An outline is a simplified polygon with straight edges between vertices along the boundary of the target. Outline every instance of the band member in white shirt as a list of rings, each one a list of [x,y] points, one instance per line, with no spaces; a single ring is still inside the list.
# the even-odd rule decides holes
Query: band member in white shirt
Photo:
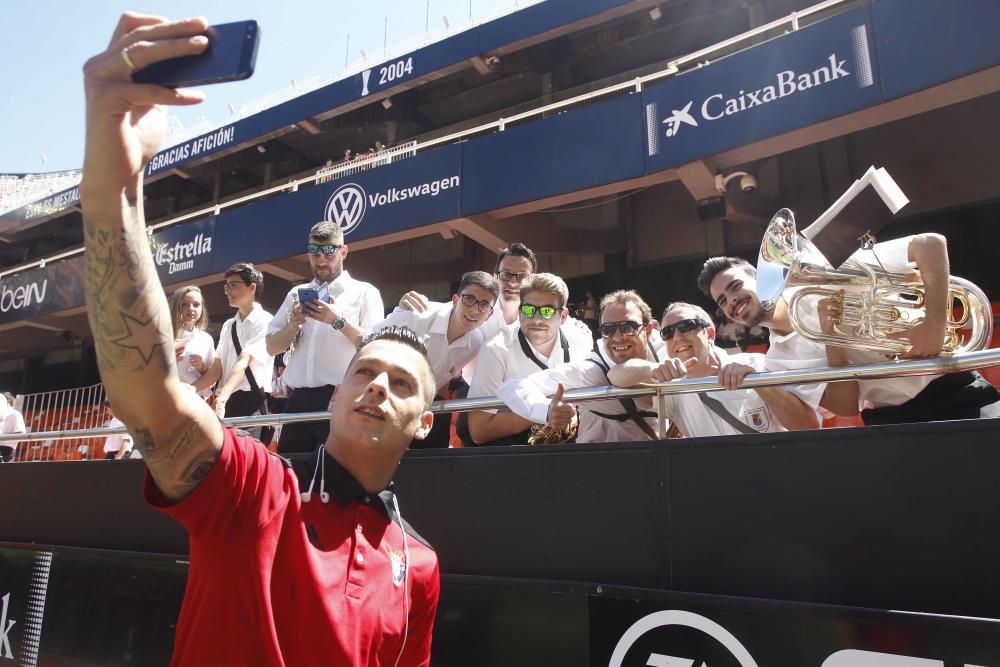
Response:
[[[641,359],[658,363],[663,359],[662,353],[655,351],[651,339],[655,326],[650,308],[637,293],[631,290],[619,290],[603,297],[600,303],[600,323],[601,344],[584,359],[563,364],[525,377],[508,380],[500,388],[498,395],[512,411],[532,423],[547,424],[555,430],[566,430],[575,418],[580,421],[576,442],[615,442],[653,440],[657,438],[657,420],[650,399],[613,399],[587,402],[579,406],[563,401],[564,390],[586,387],[605,386],[610,384],[607,373],[613,365],[633,359]]]
[[[325,221],[313,225],[308,236],[306,252],[314,278],[308,285],[294,287],[288,293],[267,329],[267,350],[275,356],[288,350],[283,378],[292,391],[284,409],[290,413],[326,411],[335,387],[341,383],[345,370],[355,353],[362,334],[384,318],[384,309],[379,291],[372,284],[354,279],[344,267],[348,251],[341,228],[333,222]],[[325,441],[329,433],[328,419],[319,421],[285,425],[279,445],[282,453],[310,452]],[[317,290],[319,298],[305,303],[298,303],[298,294],[301,287]]]
[[[662,317],[660,335],[666,343],[668,358],[660,364],[640,359],[631,359],[610,369],[609,377],[615,386],[630,387],[649,382],[663,382],[685,377],[705,377],[718,376],[719,385],[729,391],[703,393],[669,394],[664,397],[666,415],[686,437],[696,437],[787,430],[774,415],[765,397],[767,390],[737,389],[747,374],[764,370],[765,356],[757,353],[730,353],[715,345],[715,328],[709,315],[699,306],[682,302],[675,302],[666,307]]]
[[[484,271],[471,271],[462,276],[457,293],[448,302],[428,302],[423,312],[415,312],[399,306],[383,321],[373,326],[372,331],[393,326],[404,326],[414,331],[426,347],[437,387],[437,400],[454,397],[463,393],[456,385],[463,385],[462,371],[469,362],[476,358],[485,340],[483,326],[489,319],[495,307],[500,289],[496,279]],[[449,447],[450,421],[447,415],[437,414],[432,432],[421,442],[414,442],[411,447],[422,448]]]
[[[564,281],[558,276],[548,273],[534,273],[521,284],[518,309],[519,317],[517,322],[504,327],[479,353],[473,378],[470,384],[469,397],[495,396],[504,382],[511,379],[521,377],[565,363],[585,359],[592,349],[591,345],[572,345],[560,326],[567,321],[569,291]],[[526,444],[532,425],[530,421],[508,410],[470,411],[459,418],[459,433],[467,445],[505,445]],[[464,437],[465,428],[461,426],[467,420],[468,438]]]
[[[224,291],[230,306],[237,309],[235,315],[223,324],[212,367],[193,385],[199,392],[221,381],[221,386],[216,389],[214,404],[216,414],[221,417],[238,417],[262,414],[266,403],[266,393],[271,386],[273,358],[266,350],[264,340],[267,325],[272,316],[259,303],[263,288],[263,274],[251,263],[236,263],[224,273]],[[258,438],[260,430],[250,430]]]

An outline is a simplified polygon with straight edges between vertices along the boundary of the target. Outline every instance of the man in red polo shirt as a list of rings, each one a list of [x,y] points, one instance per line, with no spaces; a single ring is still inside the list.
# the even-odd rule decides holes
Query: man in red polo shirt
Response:
[[[197,104],[200,94],[131,82],[131,72],[153,62],[204,51],[204,18],[171,23],[156,17],[124,14],[107,50],[86,63],[87,136],[81,196],[84,220],[87,306],[102,378],[115,412],[128,427],[147,465],[146,498],[155,507],[178,520],[189,531],[191,559],[186,593],[176,633],[172,665],[427,665],[439,589],[437,555],[403,520],[390,480],[411,439],[425,438],[434,420],[428,409],[434,392],[433,378],[423,345],[406,329],[394,329],[363,343],[331,401],[332,426],[329,438],[299,472],[250,437],[222,426],[206,403],[178,379],[174,366],[170,313],[151,257],[142,210],[142,178],[145,165],[158,149],[164,130],[163,104]]]

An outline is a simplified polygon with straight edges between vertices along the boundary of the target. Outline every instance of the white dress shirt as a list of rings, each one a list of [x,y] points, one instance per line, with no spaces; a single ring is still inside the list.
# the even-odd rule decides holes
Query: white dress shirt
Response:
[[[211,335],[204,331],[196,328],[190,331],[182,328],[180,334],[180,339],[186,341],[184,352],[177,363],[178,375],[182,382],[192,385],[200,379],[201,375],[191,364],[190,358],[193,354],[201,356],[206,369],[212,366],[215,356],[215,343]],[[212,391],[210,387],[201,392],[201,396],[210,396]]]
[[[17,410],[9,405],[7,411],[0,419],[0,433],[5,435],[12,434],[26,433],[26,426],[22,414]],[[9,441],[2,444],[12,447],[15,451],[19,443],[14,441]]]
[[[525,354],[518,336],[520,324],[516,322],[505,327],[494,337],[483,346],[477,358],[475,373],[470,384],[468,397],[489,397],[496,396],[502,384],[507,380],[530,375],[542,369]],[[556,342],[550,355],[543,355],[525,338],[526,343],[537,359],[549,369],[567,361],[559,339]],[[586,344],[574,346],[566,336],[570,361],[577,361],[585,359],[592,349],[592,345]],[[494,414],[497,410],[488,410]]]
[[[442,389],[454,378],[460,376],[464,367],[477,356],[484,342],[484,324],[466,333],[451,343],[447,339],[448,323],[454,307],[452,301],[441,303],[432,301],[424,312],[418,313],[398,307],[384,320],[371,327],[372,332],[391,326],[406,326],[415,332],[423,341],[428,353],[437,389]]]
[[[104,453],[118,453],[126,441],[131,442],[132,438],[128,433],[124,434],[116,434],[107,436],[104,443]],[[106,428],[123,428],[124,424],[117,417],[112,417],[106,425]]]
[[[584,359],[558,365],[545,371],[540,371],[527,376],[508,380],[501,385],[498,395],[513,412],[530,421],[541,424],[547,423],[548,411],[552,396],[561,382],[566,390],[588,387],[606,386],[610,384],[604,372],[597,362],[609,365],[607,357],[603,355],[603,344],[598,351],[591,351]],[[625,411],[620,401],[615,399],[589,401],[578,405],[578,412],[580,423],[577,438],[579,443],[649,441],[649,437],[631,418],[620,421],[599,416],[595,413],[611,415],[624,415]],[[635,399],[637,410],[642,411],[651,411],[651,399]],[[654,415],[645,417],[646,424],[655,433],[658,427],[657,420]]]
[[[244,321],[238,311],[234,317],[227,320],[222,327],[216,354],[220,361],[222,369],[221,384],[226,382],[239,357],[233,345],[231,330],[234,322],[236,322],[237,335],[243,350],[249,353],[250,357],[249,367],[259,387],[267,391],[271,387],[273,368],[273,357],[267,353],[265,339],[268,324],[272,319],[272,315],[261,307],[259,303],[254,303],[253,309]],[[234,391],[248,391],[252,389],[244,376]]]
[[[664,399],[667,416],[674,421],[685,437],[701,437],[738,434],[743,433],[720,416],[695,393],[665,395]],[[734,417],[756,432],[775,432],[787,430],[774,417],[768,407],[753,389],[711,391],[706,394]],[[753,367],[758,372],[763,371],[766,363],[764,355],[757,353],[745,353],[729,354],[724,349],[716,347],[721,366],[738,363]]]
[[[306,387],[310,388],[341,384],[347,367],[357,350],[354,341],[347,338],[342,331],[334,330],[331,325],[307,317],[293,351],[286,355],[286,368],[283,377],[287,386],[293,388]],[[384,307],[379,291],[371,284],[353,279],[345,269],[329,286],[316,280],[308,284],[294,287],[289,291],[268,327],[267,334],[277,333],[287,325],[290,312],[297,300],[297,292],[302,287],[309,287],[322,291],[328,288],[328,295],[334,298],[335,311],[348,322],[363,331],[369,329],[384,317]]]

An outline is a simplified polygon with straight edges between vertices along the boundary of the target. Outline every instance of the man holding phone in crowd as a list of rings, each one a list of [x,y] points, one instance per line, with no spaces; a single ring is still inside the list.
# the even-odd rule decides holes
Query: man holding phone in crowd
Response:
[[[288,350],[283,378],[290,392],[285,408],[286,413],[326,411],[335,387],[342,381],[346,367],[354,355],[362,334],[384,318],[384,307],[379,291],[371,284],[354,279],[343,266],[349,251],[339,226],[328,220],[312,225],[305,248],[314,278],[309,284],[291,289],[269,325],[266,341],[268,353],[276,356]],[[325,421],[285,424],[279,444],[281,453],[311,452],[328,437],[330,425]]]
[[[149,247],[142,202],[144,169],[163,139],[166,123],[162,105],[196,104],[203,99],[199,93],[131,82],[131,73],[153,62],[202,53],[207,47],[204,18],[167,23],[163,18],[125,13],[119,21],[107,50],[86,62],[87,138],[80,194],[84,222],[87,311],[103,383],[116,413],[129,429],[148,469],[144,492],[151,505],[182,523],[190,535],[190,560],[185,597],[177,627],[172,665],[428,665],[439,587],[437,559],[432,550],[404,525],[390,480],[411,440],[426,436],[434,420],[428,408],[435,388],[424,348],[411,332],[398,329],[366,342],[349,362],[330,407],[336,426],[304,476],[254,440],[222,426],[207,404],[179,380],[176,371],[170,313]]]

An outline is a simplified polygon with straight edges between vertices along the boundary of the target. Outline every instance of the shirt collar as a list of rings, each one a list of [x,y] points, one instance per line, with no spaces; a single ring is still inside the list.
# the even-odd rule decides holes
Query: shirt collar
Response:
[[[336,503],[342,507],[347,507],[353,502],[364,505],[368,505],[381,511],[392,521],[396,517],[393,505],[394,483],[390,482],[385,489],[376,494],[369,494],[349,471],[325,451],[325,445],[320,445],[314,453],[306,460],[299,459],[293,463],[293,469],[298,479],[300,490],[307,490],[312,481],[318,457],[323,455],[326,461],[320,464],[324,467],[325,488]],[[319,496],[320,478],[317,478],[313,490],[314,498]]]
[[[454,311],[454,304],[451,302],[441,303],[442,306],[434,316],[434,318],[428,330],[431,333],[447,335],[448,326],[452,312]]]
[[[326,284],[331,287],[338,284],[346,287],[346,284],[352,280],[347,270],[343,269],[336,279],[328,282],[330,283],[325,283],[314,277],[314,278],[309,284],[310,287],[319,288]]]
[[[235,315],[235,319],[239,324],[243,324],[251,319],[255,315],[258,310],[262,309],[260,303],[255,301],[246,319],[241,318],[241,314],[238,309]]]

